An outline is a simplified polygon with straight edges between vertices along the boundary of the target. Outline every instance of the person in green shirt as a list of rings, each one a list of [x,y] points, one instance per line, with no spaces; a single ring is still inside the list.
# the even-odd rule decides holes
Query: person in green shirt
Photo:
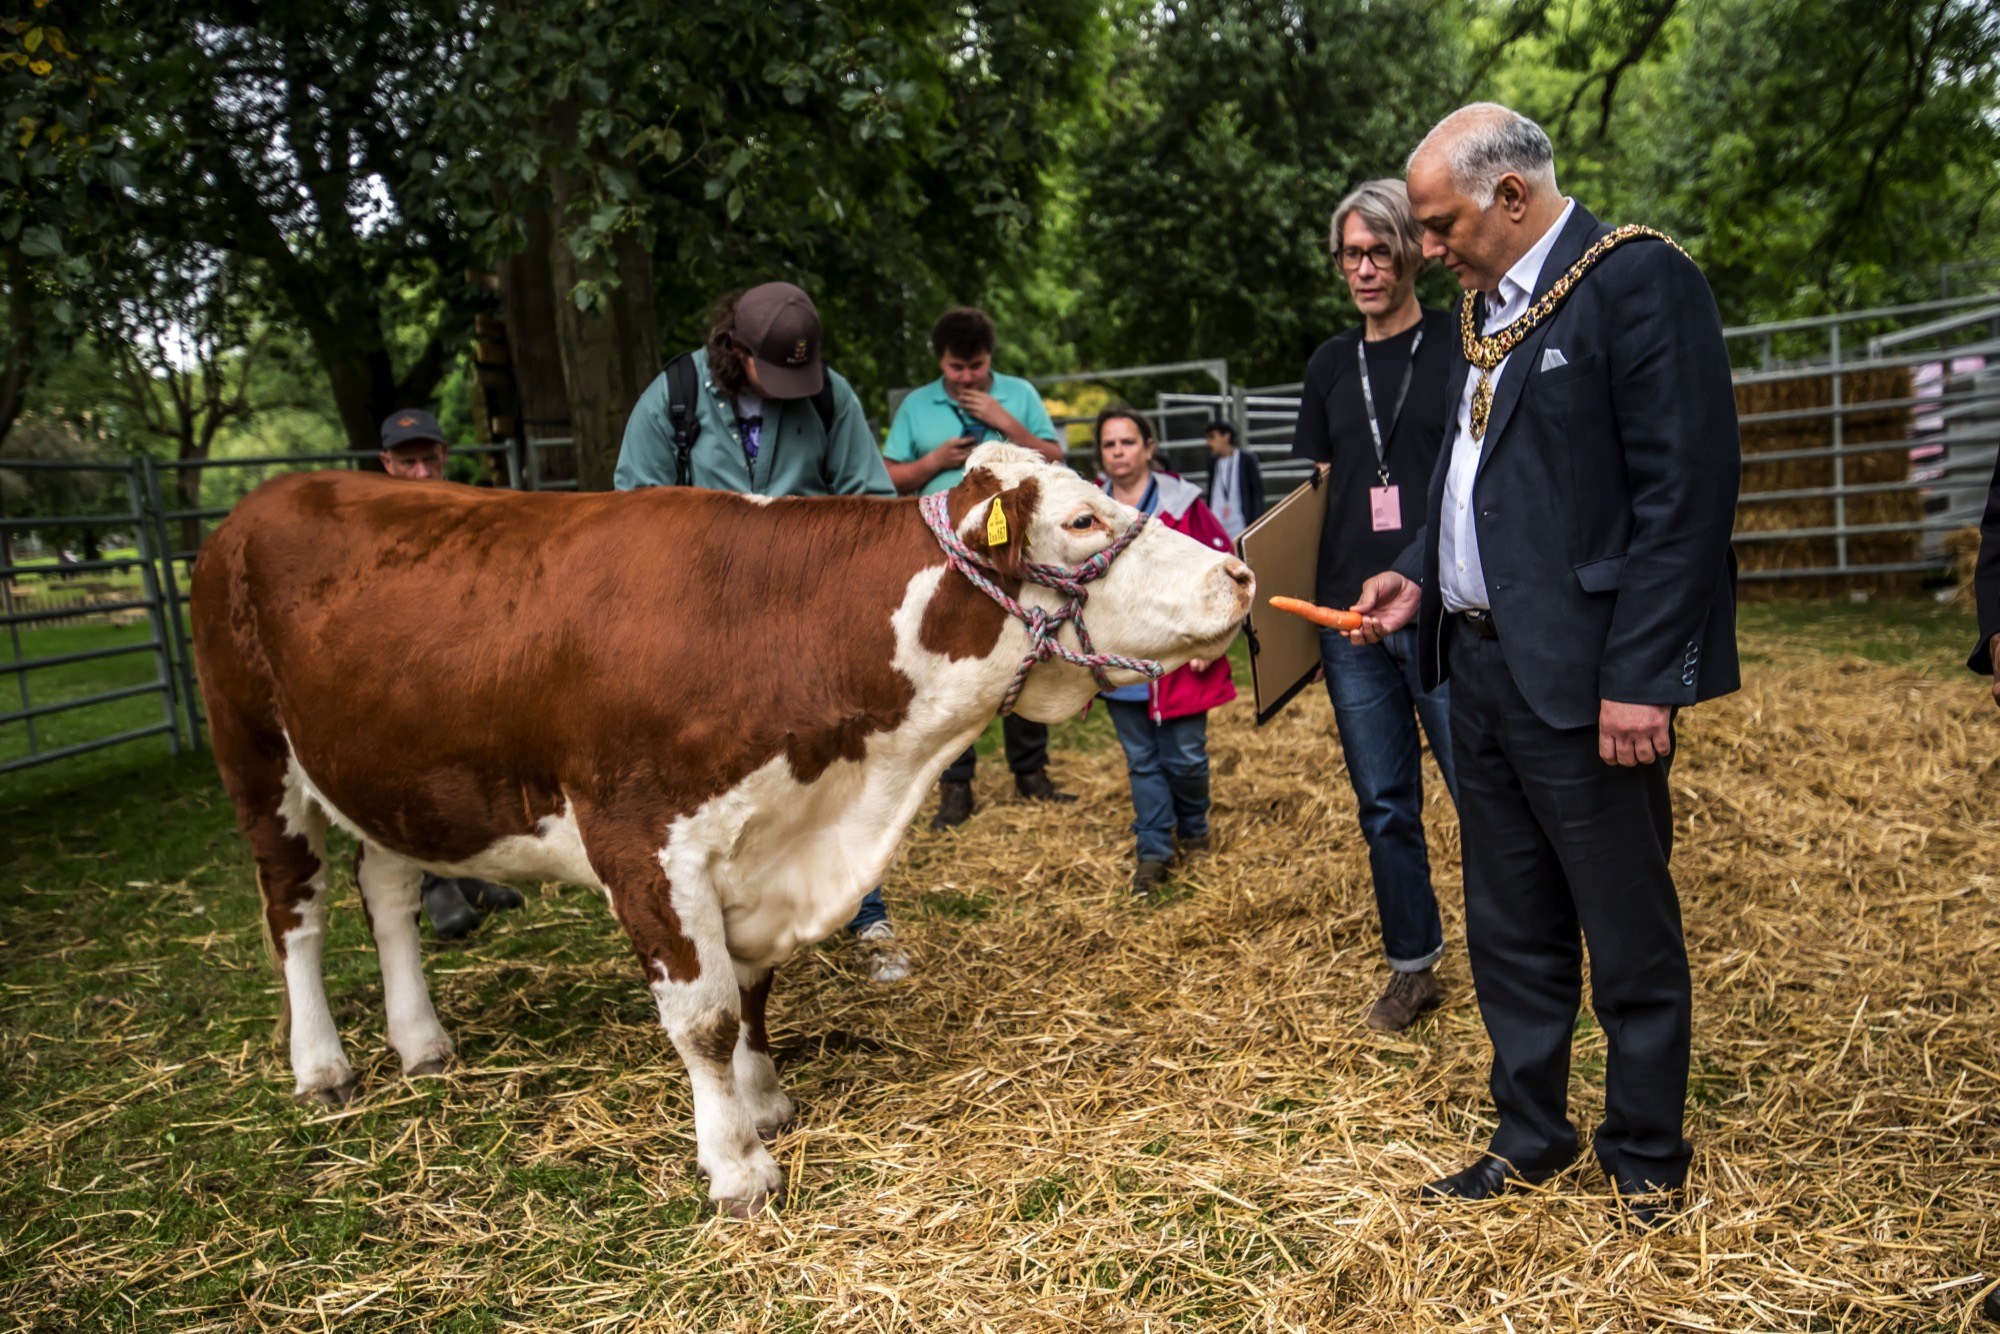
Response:
[[[669,374],[665,370],[643,391],[627,422],[613,481],[618,490],[686,484],[738,493],[769,496],[896,495],[856,393],[848,381],[820,361],[820,321],[808,294],[789,283],[767,283],[726,299],[717,308],[705,346],[693,352],[697,432],[689,458],[689,478],[679,477]]]
[[[724,297],[715,309],[705,347],[692,352],[696,434],[688,453],[688,478],[680,477],[679,447],[673,427],[672,363],[644,390],[627,423],[613,482],[618,490],[681,484],[761,496],[896,495],[853,386],[821,362],[821,323],[810,297],[795,285],[773,282]],[[867,949],[871,980],[897,983],[910,977],[909,960],[898,945],[878,885],[865,898],[847,930]]]
[[[1063,444],[1038,391],[1025,379],[996,373],[991,366],[998,335],[989,315],[973,307],[946,310],[932,327],[931,346],[939,361],[940,377],[905,396],[897,411],[883,453],[890,479],[901,494],[931,494],[949,489],[962,478],[967,455],[979,444],[1000,439],[1034,451],[1058,465],[1064,462]],[[1004,748],[1020,794],[1030,800],[1071,803],[1076,797],[1058,790],[1047,773],[1047,726],[1009,713],[1003,720]],[[944,772],[934,828],[947,828],[967,820],[974,810],[971,784],[975,771],[977,748],[969,749]]]

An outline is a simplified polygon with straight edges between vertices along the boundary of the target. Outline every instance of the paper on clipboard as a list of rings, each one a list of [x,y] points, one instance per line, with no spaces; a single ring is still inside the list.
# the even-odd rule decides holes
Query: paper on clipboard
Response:
[[[1316,469],[1309,479],[1268,510],[1237,539],[1237,552],[1256,575],[1257,595],[1246,624],[1257,725],[1266,723],[1311,682],[1321,663],[1319,628],[1303,618],[1275,611],[1268,604],[1269,596],[1289,596],[1312,602],[1315,598],[1319,550],[1327,505],[1321,475]]]

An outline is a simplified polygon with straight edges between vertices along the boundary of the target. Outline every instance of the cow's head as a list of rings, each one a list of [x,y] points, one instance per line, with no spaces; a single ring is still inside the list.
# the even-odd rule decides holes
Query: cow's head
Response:
[[[1097,652],[1157,661],[1170,671],[1190,660],[1219,658],[1235,637],[1253,602],[1254,580],[1245,563],[1153,521],[1091,585],[1084,618]],[[952,492],[950,510],[962,541],[991,560],[1001,575],[1017,579],[1024,563],[1076,567],[1106,549],[1140,519],[1136,510],[1115,501],[1071,470],[1014,445],[990,444],[976,449],[968,459],[966,476]],[[1052,659],[1033,669],[1016,709],[1030,720],[1055,721],[1074,715],[1097,688],[1088,671]],[[1024,581],[1019,601],[1053,611],[1065,600],[1056,591]],[[1112,670],[1114,685],[1144,679],[1130,670]],[[1077,648],[1073,628],[1064,627],[1062,641]],[[997,505],[1003,521],[992,519]]]

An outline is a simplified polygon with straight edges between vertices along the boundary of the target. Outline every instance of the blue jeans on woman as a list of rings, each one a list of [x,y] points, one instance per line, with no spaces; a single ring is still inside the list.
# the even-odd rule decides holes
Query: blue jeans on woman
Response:
[[[1415,973],[1433,965],[1443,951],[1442,927],[1431,880],[1424,829],[1419,720],[1450,795],[1457,800],[1449,730],[1449,685],[1441,683],[1435,692],[1424,692],[1418,674],[1416,627],[1408,626],[1373,645],[1357,647],[1339,632],[1322,631],[1321,654],[1325,677],[1369,855],[1385,950],[1392,970]]]
[[[1168,861],[1174,852],[1173,836],[1177,831],[1183,839],[1208,835],[1210,766],[1206,748],[1206,712],[1156,723],[1151,719],[1149,702],[1108,699],[1104,701],[1127,759],[1135,813],[1132,829],[1137,841],[1136,856],[1139,861]]]

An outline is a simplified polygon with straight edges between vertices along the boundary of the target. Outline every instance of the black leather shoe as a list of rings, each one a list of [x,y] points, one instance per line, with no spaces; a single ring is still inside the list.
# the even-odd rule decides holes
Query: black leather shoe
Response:
[[[1019,795],[1028,800],[1064,804],[1075,803],[1078,799],[1076,795],[1059,790],[1055,785],[1044,768],[1030,772],[1016,775],[1015,784]]]
[[[1624,1182],[1612,1177],[1612,1185],[1618,1201],[1617,1217],[1636,1230],[1657,1231],[1668,1225],[1671,1217],[1681,1207],[1677,1190],[1657,1187],[1646,1182]]]
[[[1996,1323],[2000,1323],[2000,1288],[1987,1294],[1982,1303],[1980,1309],[1985,1318]]]
[[[956,782],[948,779],[941,782],[939,805],[931,824],[932,829],[945,829],[961,824],[968,820],[974,809],[972,788],[970,782]]]
[[[1563,1171],[1561,1167],[1517,1172],[1506,1160],[1487,1155],[1461,1171],[1428,1184],[1419,1191],[1419,1202],[1435,1203],[1451,1200],[1479,1201],[1545,1183]]]

